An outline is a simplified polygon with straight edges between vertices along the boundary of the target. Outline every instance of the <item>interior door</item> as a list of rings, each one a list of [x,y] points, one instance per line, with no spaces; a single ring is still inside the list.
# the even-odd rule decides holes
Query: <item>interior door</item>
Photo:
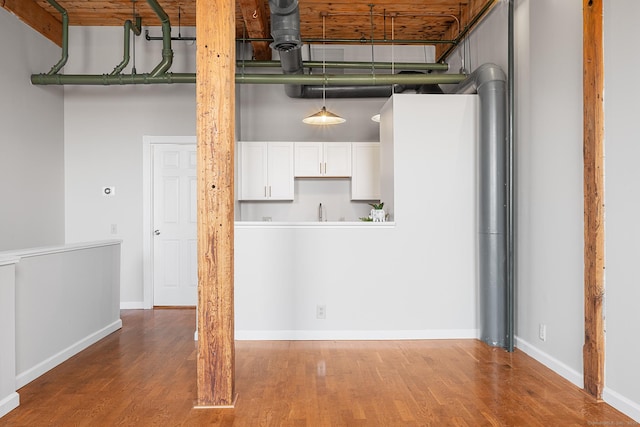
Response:
[[[196,146],[191,144],[156,144],[153,149],[153,217],[154,239],[153,262],[154,306],[195,306],[197,302],[197,241]]]

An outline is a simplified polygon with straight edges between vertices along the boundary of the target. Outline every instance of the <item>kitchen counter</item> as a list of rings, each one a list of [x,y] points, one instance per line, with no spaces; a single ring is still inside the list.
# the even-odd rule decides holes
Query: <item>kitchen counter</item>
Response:
[[[235,221],[235,228],[395,228],[395,222],[382,222],[360,221],[328,221],[322,222],[316,221],[298,222],[245,221]]]

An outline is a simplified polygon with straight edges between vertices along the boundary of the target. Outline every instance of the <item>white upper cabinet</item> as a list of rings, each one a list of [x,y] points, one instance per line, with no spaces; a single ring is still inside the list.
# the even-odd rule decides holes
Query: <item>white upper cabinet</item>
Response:
[[[380,200],[380,143],[352,143],[352,161],[351,200]]]
[[[351,143],[339,142],[295,142],[295,177],[351,177],[351,168],[352,164],[351,157]]]
[[[238,142],[239,160],[239,193],[238,200],[294,200],[293,156],[293,142]]]

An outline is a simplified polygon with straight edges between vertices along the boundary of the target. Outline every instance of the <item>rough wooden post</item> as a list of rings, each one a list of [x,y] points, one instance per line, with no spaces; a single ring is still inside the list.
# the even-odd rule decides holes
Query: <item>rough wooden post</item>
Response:
[[[603,166],[604,152],[603,148],[604,128],[603,100],[604,80],[603,37],[603,9],[602,0],[583,0],[583,7],[584,115],[584,251],[584,279],[585,296],[584,303],[585,327],[585,341],[583,351],[584,373],[584,389],[597,399],[601,399],[604,385],[604,359],[605,355],[603,313],[604,279],[604,171]]]
[[[227,0],[196,0],[197,69],[196,77],[197,129],[198,225],[198,312],[197,407],[233,407],[234,397],[234,298],[234,176],[235,78],[235,3]]]

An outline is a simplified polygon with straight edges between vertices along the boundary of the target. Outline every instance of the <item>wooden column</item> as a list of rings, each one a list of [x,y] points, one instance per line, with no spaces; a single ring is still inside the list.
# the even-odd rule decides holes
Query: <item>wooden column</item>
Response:
[[[603,313],[604,280],[604,173],[603,164],[604,152],[603,148],[604,128],[603,99],[604,82],[603,37],[603,9],[602,0],[583,0],[583,8],[584,114],[584,258],[585,265],[584,276],[584,289],[585,341],[583,349],[584,375],[584,389],[597,399],[601,399],[604,385],[604,359],[605,355]]]
[[[197,67],[196,75],[197,131],[198,227],[198,341],[197,364],[197,407],[232,407],[234,400],[234,250],[234,190],[235,64],[235,3],[227,0],[196,0]]]

